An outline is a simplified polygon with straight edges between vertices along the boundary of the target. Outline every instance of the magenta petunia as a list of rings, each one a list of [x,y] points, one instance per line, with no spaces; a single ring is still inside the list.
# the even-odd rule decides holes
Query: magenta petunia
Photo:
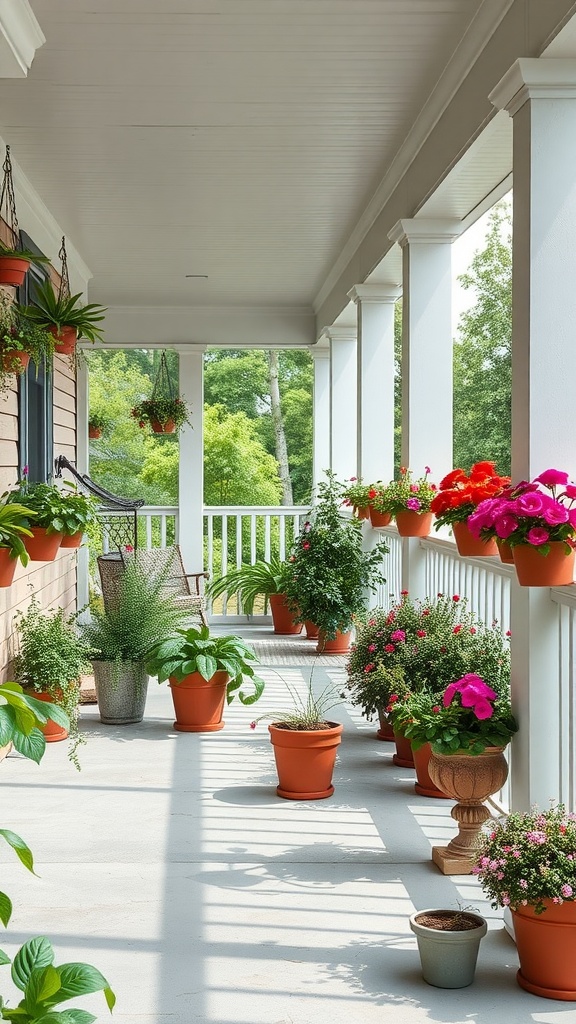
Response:
[[[493,708],[488,700],[481,699],[474,705],[473,710],[476,717],[480,720],[485,720],[491,718],[493,714]]]
[[[404,630],[399,629],[392,632],[390,639],[393,641],[402,642],[406,640],[406,634]]]
[[[518,520],[514,515],[508,514],[504,514],[497,519],[495,523],[495,530],[498,537],[502,539],[507,539],[518,527]]]
[[[568,509],[563,505],[557,502],[555,502],[545,509],[542,516],[546,523],[552,526],[562,524],[568,522],[569,518]]]
[[[537,492],[533,491],[522,494],[516,499],[515,506],[518,514],[526,516],[536,516],[540,515],[548,503],[545,496]]]
[[[568,483],[569,475],[565,472],[550,468],[536,477],[534,482],[538,482],[547,487],[564,486]]]
[[[414,511],[419,511],[421,507],[420,501],[416,498],[409,498],[406,502],[407,509]]]
[[[534,527],[528,531],[526,538],[529,544],[536,546],[540,546],[546,543],[549,539],[550,534],[546,529],[539,527]]]

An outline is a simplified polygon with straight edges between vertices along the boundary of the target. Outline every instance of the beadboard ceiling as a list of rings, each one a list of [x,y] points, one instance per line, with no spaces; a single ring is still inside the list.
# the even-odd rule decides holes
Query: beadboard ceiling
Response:
[[[22,169],[93,272],[89,297],[111,305],[309,307],[402,143],[482,5],[481,0],[32,0],[32,7],[46,37],[26,80],[3,81],[0,90],[0,130]],[[186,274],[207,274],[209,279],[186,279]]]

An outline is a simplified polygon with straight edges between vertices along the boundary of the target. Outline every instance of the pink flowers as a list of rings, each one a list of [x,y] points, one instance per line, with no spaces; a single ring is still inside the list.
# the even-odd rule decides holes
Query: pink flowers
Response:
[[[526,834],[526,839],[530,842],[536,845],[542,845],[546,843],[546,833],[538,830],[528,831]]]
[[[475,537],[487,540],[494,537],[509,541],[513,544],[525,544],[544,549],[543,555],[549,550],[543,546],[555,541],[564,541],[568,543],[576,536],[576,485],[568,483],[568,473],[554,469],[547,469],[532,482],[522,481],[518,484],[509,487],[498,496],[481,501],[467,521],[470,530]]]
[[[419,638],[423,638],[427,635],[425,630],[420,629],[416,631],[416,636]]]
[[[375,644],[371,644],[368,646],[368,650],[370,653],[374,653],[376,650],[377,649]]]
[[[398,629],[393,632],[390,637],[392,641],[400,642],[404,642],[406,638],[406,634],[404,630]]]
[[[413,511],[419,511],[421,506],[420,501],[416,498],[409,498],[406,502],[406,506],[408,510]]]
[[[387,653],[391,654],[395,652],[395,646],[392,644],[387,644],[384,649],[386,653]]]
[[[443,696],[443,706],[448,707],[452,702],[456,694],[460,692],[460,701],[463,708],[471,708],[475,716],[480,720],[491,718],[494,712],[494,708],[490,702],[496,699],[497,695],[480,677],[472,673],[468,673],[459,680],[450,684],[446,689]]]
[[[549,540],[550,536],[549,532],[545,529],[540,527],[534,527],[529,530],[526,536],[529,544],[536,546],[544,545]]]

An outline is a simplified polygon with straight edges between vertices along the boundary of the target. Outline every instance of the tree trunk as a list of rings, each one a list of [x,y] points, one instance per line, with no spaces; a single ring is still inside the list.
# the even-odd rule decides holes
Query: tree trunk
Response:
[[[288,506],[293,505],[293,497],[292,486],[289,471],[287,447],[282,417],[278,373],[278,353],[276,349],[268,351],[269,385],[271,404],[271,414],[274,427],[276,446],[276,455],[279,466],[279,473],[282,486],[282,504]]]

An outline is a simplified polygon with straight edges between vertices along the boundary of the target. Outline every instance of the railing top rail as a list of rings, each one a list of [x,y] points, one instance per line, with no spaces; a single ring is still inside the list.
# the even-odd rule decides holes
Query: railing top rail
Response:
[[[514,574],[514,566],[500,562],[496,557],[477,557],[463,556],[459,555],[455,544],[451,539],[428,537],[420,540],[421,546],[432,550],[436,550],[448,555],[453,555],[463,562],[472,564],[498,575],[511,579]]]
[[[567,586],[551,588],[550,593],[550,597],[552,601],[558,604],[572,608],[576,608],[576,586],[572,585]]]
[[[228,505],[224,506],[204,506],[204,514],[243,514],[247,515],[254,514],[285,514],[289,515],[300,514],[307,514],[310,510],[310,506],[305,505],[295,506],[255,506],[233,505]]]
[[[144,505],[138,511],[138,515],[155,514],[160,514],[173,515],[179,512],[178,506]]]

